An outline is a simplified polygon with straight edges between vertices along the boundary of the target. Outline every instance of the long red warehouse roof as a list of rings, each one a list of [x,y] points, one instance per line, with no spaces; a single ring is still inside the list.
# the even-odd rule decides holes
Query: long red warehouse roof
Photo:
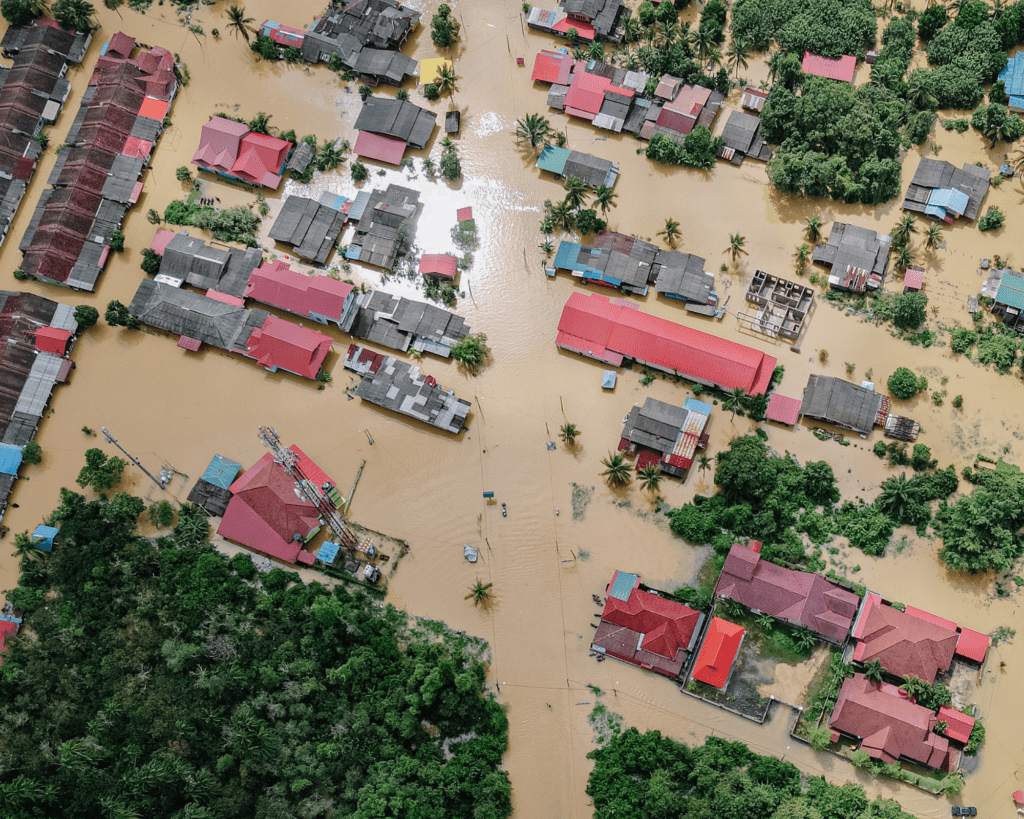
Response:
[[[556,344],[560,347],[617,366],[627,357],[684,377],[730,390],[737,387],[754,396],[763,394],[767,389],[778,359],[752,348],[642,312],[629,305],[598,294],[574,292],[567,301],[559,323]]]

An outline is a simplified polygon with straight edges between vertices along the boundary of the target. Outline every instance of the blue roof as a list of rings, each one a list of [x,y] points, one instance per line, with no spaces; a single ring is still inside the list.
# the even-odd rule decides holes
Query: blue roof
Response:
[[[617,373],[613,370],[604,370],[602,377],[601,387],[605,389],[614,389],[617,381]]]
[[[562,175],[566,163],[571,153],[570,149],[548,145],[544,147],[535,164],[542,170],[558,175]]]
[[[623,601],[628,600],[631,592],[639,579],[639,575],[619,571],[612,587],[609,592],[610,596]]]
[[[995,302],[1007,306],[1013,307],[1019,310],[1024,310],[1024,279],[1018,276],[1008,273],[1004,273],[1002,277],[1000,286],[995,297]]]
[[[573,242],[562,241],[557,250],[554,262],[554,266],[559,269],[568,269],[573,270],[577,269],[577,261],[581,248],[581,244]]]
[[[17,475],[18,469],[22,461],[23,456],[23,452],[21,448],[12,444],[0,444],[0,474],[13,475]]]
[[[202,476],[203,481],[228,490],[242,468],[241,464],[220,455],[216,453]]]
[[[925,214],[939,219],[944,220],[946,216],[946,210],[940,206],[932,205],[926,205],[925,210]]]
[[[371,191],[364,190],[357,193],[349,212],[349,220],[356,221],[360,220],[371,197]]]
[[[1016,95],[1010,95],[1009,98],[1008,107],[1013,110],[1024,111],[1024,96]]]
[[[968,206],[969,198],[967,194],[957,189],[941,189],[932,190],[926,205],[942,208],[947,211],[951,211],[958,216],[966,212]]]
[[[344,204],[350,201],[347,197],[328,191],[324,191],[320,196],[318,200],[319,203],[340,212]]]
[[[38,549],[42,551],[49,552],[52,550],[54,537],[59,533],[59,529],[55,527],[43,525],[38,525],[33,532],[32,537],[33,545]]]
[[[1006,93],[1012,97],[1024,95],[1024,52],[1019,52],[1009,58],[1006,65],[998,75],[998,79],[1004,82]]]
[[[327,564],[333,563],[337,556],[340,550],[340,545],[326,540],[321,546],[316,555],[318,559]]]
[[[359,260],[362,248],[361,245],[351,244],[347,247],[345,254],[345,259]]]
[[[699,400],[695,398],[687,398],[684,404],[684,408],[689,411],[705,415],[710,416],[713,408],[711,404]]]

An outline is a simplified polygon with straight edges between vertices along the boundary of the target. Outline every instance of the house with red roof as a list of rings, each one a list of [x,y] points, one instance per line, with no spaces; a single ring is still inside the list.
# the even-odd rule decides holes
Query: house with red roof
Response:
[[[857,641],[853,655],[854,660],[863,664],[877,659],[890,675],[900,678],[906,675],[916,676],[928,683],[934,683],[936,676],[950,667],[959,639],[955,623],[928,615],[922,618],[912,606],[903,612],[883,603],[880,595],[868,592],[854,628],[853,637]]]
[[[761,542],[751,540],[749,545],[734,544],[730,550],[715,589],[715,596],[735,601],[758,614],[767,614],[792,625],[804,626],[830,642],[842,645],[849,635],[860,604],[860,597],[817,574],[789,569],[761,559]]]
[[[844,82],[852,83],[856,70],[856,57],[848,55],[835,59],[819,56],[808,51],[803,55],[802,68],[803,73]]]
[[[254,328],[244,346],[247,356],[254,359],[269,372],[275,372],[279,369],[311,379],[318,377],[331,346],[331,338],[269,315],[262,325]]]
[[[711,621],[699,654],[695,662],[691,675],[693,679],[719,689],[724,689],[728,684],[745,632],[743,627],[714,616]]]
[[[295,479],[279,464],[275,462],[273,453],[268,452],[231,484],[230,491],[232,495],[217,532],[226,539],[267,555],[291,563],[296,562],[304,544],[318,532],[321,526],[320,516],[316,508],[296,487]]]
[[[768,420],[791,427],[795,426],[799,420],[801,400],[784,396],[777,392],[773,392],[769,398],[769,402],[766,414]]]
[[[252,271],[243,295],[260,302],[324,324],[333,323],[341,327],[355,303],[353,285],[325,276],[308,276],[294,270],[282,260],[277,259],[266,263]]]
[[[941,722],[945,722],[947,726],[942,733],[949,738],[965,745],[968,743],[976,721],[974,717],[949,706],[944,705],[939,708],[937,720]]]
[[[626,359],[700,383],[729,391],[738,387],[751,396],[762,395],[767,389],[778,359],[752,348],[660,318],[643,313],[628,301],[575,291],[567,301],[560,319],[556,341],[559,348],[620,367]]]
[[[612,657],[674,679],[679,677],[694,645],[704,619],[703,614],[642,585],[639,576],[617,570],[606,590],[608,596],[591,648],[592,652]]]
[[[419,272],[426,277],[454,281],[458,274],[458,260],[453,254],[422,254],[419,261]]]
[[[836,741],[842,734],[858,740],[861,748],[867,751],[871,758],[886,764],[907,760],[936,770],[947,771],[955,769],[958,753],[950,747],[948,737],[935,733],[934,728],[939,719],[935,712],[915,703],[895,685],[868,680],[863,674],[856,674],[844,681],[828,724]]]
[[[201,169],[251,184],[275,189],[279,186],[293,143],[267,135],[251,132],[247,125],[224,117],[215,116],[203,125],[199,144],[191,161]]]
[[[3,655],[7,648],[7,641],[16,636],[20,628],[20,620],[14,619],[9,619],[5,616],[0,618],[0,666],[3,662]]]
[[[74,333],[69,329],[50,326],[37,329],[35,333],[36,345],[37,350],[63,357],[67,354],[69,345]]]
[[[568,85],[574,61],[570,54],[553,51],[542,50],[536,55],[531,78],[534,82],[542,82]]]

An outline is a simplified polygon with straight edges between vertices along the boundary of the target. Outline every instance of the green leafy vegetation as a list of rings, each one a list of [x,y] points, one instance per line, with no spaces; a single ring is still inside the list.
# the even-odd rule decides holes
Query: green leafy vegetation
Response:
[[[901,367],[896,369],[887,381],[887,386],[890,392],[897,398],[907,400],[912,398],[919,392],[927,389],[927,380],[922,377],[917,377],[909,368]]]
[[[1005,218],[1004,213],[997,207],[990,205],[986,212],[978,221],[978,229],[983,232],[998,229],[1003,226]]]
[[[238,205],[219,211],[210,206],[206,206],[179,200],[174,200],[166,207],[163,218],[167,223],[177,225],[192,225],[211,232],[216,239],[223,241],[233,241],[252,246],[257,246],[256,234],[261,218],[244,206]]]
[[[41,446],[34,440],[29,442],[24,446],[23,455],[23,461],[28,464],[33,465],[41,463],[42,457],[42,451]]]
[[[141,328],[141,324],[137,318],[131,314],[127,307],[117,300],[112,300],[107,305],[104,317],[106,322],[112,326],[123,326],[130,330],[136,330]]]
[[[451,15],[451,8],[443,2],[438,8],[438,12],[432,16],[431,25],[431,39],[438,48],[450,48],[458,39],[460,28],[459,24]]]
[[[487,343],[487,335],[481,332],[467,335],[458,341],[451,349],[451,357],[460,363],[471,373],[475,374],[480,370],[492,353]]]
[[[650,159],[663,163],[709,169],[713,167],[718,154],[724,147],[724,140],[720,137],[712,137],[710,132],[704,125],[698,125],[679,142],[661,134],[655,134],[648,143],[645,155]]]
[[[127,462],[119,457],[108,457],[101,449],[93,448],[86,451],[85,456],[86,463],[81,469],[76,479],[76,483],[81,487],[86,488],[90,486],[98,492],[105,492],[120,483]]]
[[[837,58],[847,54],[861,54],[875,45],[877,21],[870,0],[737,0],[732,9],[731,31],[733,39],[747,42],[755,51],[766,51],[773,41],[783,50],[802,55],[806,50],[826,57]]]
[[[74,311],[74,317],[80,331],[84,331],[94,326],[97,322],[99,318],[99,313],[97,309],[89,305],[77,305]]]

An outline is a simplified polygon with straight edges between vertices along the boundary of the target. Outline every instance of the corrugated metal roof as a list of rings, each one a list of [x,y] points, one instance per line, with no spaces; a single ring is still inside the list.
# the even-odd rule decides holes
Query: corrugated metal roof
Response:
[[[856,57],[848,55],[843,56],[837,59],[828,58],[813,54],[807,50],[803,56],[802,69],[803,73],[845,82],[853,82],[856,69]]]
[[[562,175],[567,161],[572,151],[569,149],[551,145],[545,145],[540,155],[538,156],[536,164],[539,169],[558,175]]]
[[[226,489],[230,488],[242,468],[241,464],[216,453],[202,476],[202,479],[216,486]]]
[[[1024,278],[1004,271],[1000,285],[995,297],[995,302],[999,304],[1015,308],[1020,310],[1024,310]]]
[[[407,145],[404,139],[373,133],[369,131],[360,131],[353,148],[353,153],[361,157],[394,165],[401,165]]]
[[[0,443],[0,474],[13,475],[17,475],[23,456],[23,448],[9,444]]]

